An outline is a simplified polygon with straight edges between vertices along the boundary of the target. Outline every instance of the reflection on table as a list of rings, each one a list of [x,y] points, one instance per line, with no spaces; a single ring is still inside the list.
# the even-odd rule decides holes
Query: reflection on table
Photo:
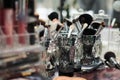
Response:
[[[120,80],[120,70],[113,68],[106,68],[104,69],[95,71],[88,73],[83,74],[77,73],[74,74],[74,76],[86,78],[88,80]]]

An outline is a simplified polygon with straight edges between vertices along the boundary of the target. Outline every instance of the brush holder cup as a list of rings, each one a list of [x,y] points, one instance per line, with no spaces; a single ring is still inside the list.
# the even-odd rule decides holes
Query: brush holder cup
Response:
[[[97,61],[95,59],[100,56],[102,48],[101,49],[102,45],[101,40],[101,35],[82,35],[81,39],[82,47],[82,52],[81,65],[91,65],[95,63],[93,62]]]
[[[75,48],[74,44],[75,40],[75,38],[73,37],[69,38],[65,37],[61,36],[63,37],[59,37],[58,40],[58,44],[57,44],[59,47],[60,52],[59,63],[58,70],[59,68],[59,75],[63,75],[66,76],[64,75],[68,76],[72,76],[74,71],[74,62]]]

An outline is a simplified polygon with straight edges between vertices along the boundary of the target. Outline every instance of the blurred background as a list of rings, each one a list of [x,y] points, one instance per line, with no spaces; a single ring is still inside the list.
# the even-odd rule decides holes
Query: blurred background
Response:
[[[61,11],[60,8],[62,9],[62,13],[64,17],[71,17],[75,14],[79,13],[79,9],[80,11],[81,9],[85,11],[93,11],[94,13],[98,13],[98,11],[102,9],[105,10],[105,13],[111,15],[112,17],[113,11],[114,11],[112,6],[114,1],[115,0],[68,0],[70,1],[66,0],[57,0],[59,1],[55,0],[48,0],[50,1],[44,0],[36,0],[35,3],[35,12],[39,14],[40,14],[41,18],[42,17],[47,17],[48,14],[52,12],[52,11],[56,11],[60,12]],[[46,16],[44,16],[45,14]],[[44,18],[46,19],[48,18]]]

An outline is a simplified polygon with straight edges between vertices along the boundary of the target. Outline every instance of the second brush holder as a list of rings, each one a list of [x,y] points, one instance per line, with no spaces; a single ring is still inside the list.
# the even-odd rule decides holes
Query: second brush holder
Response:
[[[102,63],[101,59],[99,57],[98,52],[100,54],[102,42],[101,44],[101,36],[99,35],[82,35],[81,39],[82,47],[82,52],[83,50],[81,61],[80,59],[81,70],[85,70],[83,71],[87,70],[86,71],[95,67]]]
[[[94,52],[97,46],[101,46],[101,36],[99,35],[82,35],[81,42],[83,45],[83,58],[94,58],[96,54],[95,52]],[[97,47],[97,49],[98,49],[98,48]],[[100,49],[100,48],[99,47],[99,49]],[[96,51],[97,53],[97,50]]]

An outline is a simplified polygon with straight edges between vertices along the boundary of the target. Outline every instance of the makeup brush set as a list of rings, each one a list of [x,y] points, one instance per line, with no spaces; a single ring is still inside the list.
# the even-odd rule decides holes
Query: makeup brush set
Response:
[[[100,57],[101,52],[102,48],[101,34],[100,34],[102,30],[106,27],[106,24],[103,17],[101,18],[100,16],[99,18],[95,17],[94,16],[87,13],[83,13],[77,18],[72,21],[68,20],[70,19],[65,19],[64,24],[67,24],[64,26],[66,31],[61,31],[57,37],[55,41],[59,51],[59,57],[57,62],[60,63],[57,66],[58,70],[60,74],[61,75],[65,73],[68,75],[68,73],[74,73],[72,72],[77,71],[81,73],[88,72],[90,72],[99,68],[100,66],[100,68],[104,66],[103,60]]]

